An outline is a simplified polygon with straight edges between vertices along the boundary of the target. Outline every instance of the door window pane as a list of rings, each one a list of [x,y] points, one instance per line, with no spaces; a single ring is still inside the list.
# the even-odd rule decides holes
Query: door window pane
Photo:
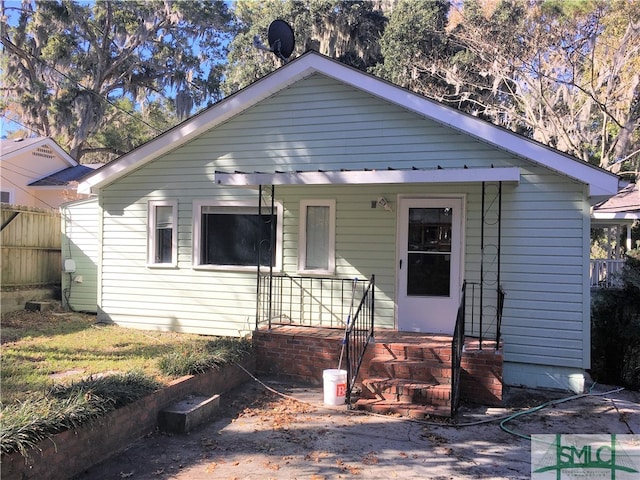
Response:
[[[407,249],[408,253],[407,280],[407,295],[414,296],[450,296],[450,281],[452,214],[452,208],[409,208],[408,240]]]

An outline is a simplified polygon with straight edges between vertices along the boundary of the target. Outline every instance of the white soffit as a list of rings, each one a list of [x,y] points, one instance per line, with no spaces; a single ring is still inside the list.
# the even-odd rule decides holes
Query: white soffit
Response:
[[[260,173],[245,173],[239,172],[231,173],[215,172],[215,183],[219,185],[234,186],[285,185],[348,185],[427,183],[467,183],[488,181],[495,182],[499,181],[517,183],[520,179],[520,169],[516,167],[502,167],[498,168],[441,169],[427,170],[379,170],[357,171],[316,171],[294,172]]]

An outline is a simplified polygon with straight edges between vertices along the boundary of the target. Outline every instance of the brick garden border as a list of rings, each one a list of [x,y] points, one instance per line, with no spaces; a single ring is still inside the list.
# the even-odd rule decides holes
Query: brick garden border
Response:
[[[72,477],[118,453],[134,441],[155,430],[157,426],[158,412],[191,394],[197,394],[210,396],[228,391],[250,379],[249,375],[236,365],[231,365],[221,369],[194,376],[190,375],[174,380],[166,387],[112,412],[93,422],[79,428],[65,431],[43,441],[24,458],[19,452],[1,456],[1,475],[3,480],[58,480]],[[238,363],[251,372],[255,372],[256,361],[255,356],[251,356]]]

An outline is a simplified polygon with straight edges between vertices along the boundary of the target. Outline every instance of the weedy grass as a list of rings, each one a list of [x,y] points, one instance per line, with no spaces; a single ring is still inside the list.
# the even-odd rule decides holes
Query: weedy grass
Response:
[[[246,339],[217,338],[204,344],[187,342],[182,344],[172,351],[163,355],[159,361],[159,368],[166,375],[174,376],[199,374],[212,369],[216,369],[240,360],[251,351],[251,343]]]
[[[115,375],[96,379],[91,378],[66,386],[55,386],[42,395],[33,395],[23,401],[14,403],[3,408],[0,418],[0,449],[5,455],[16,451],[26,456],[29,449],[36,447],[39,442],[55,434],[90,422],[117,408],[132,402],[158,389],[161,384],[139,372],[131,372],[123,375]]]
[[[115,325],[98,325],[94,315],[41,312],[21,312],[2,316],[2,362],[0,366],[0,449],[4,454],[17,451],[23,454],[42,440],[62,431],[91,421],[156,390],[177,376],[202,373],[240,360],[252,351],[250,340],[121,328]]]
[[[95,315],[61,315],[34,313],[27,318],[23,313],[18,323],[14,317],[2,318],[2,362],[0,366],[0,401],[4,404],[22,400],[34,393],[42,392],[58,384],[68,384],[93,375],[139,371],[162,382],[170,380],[159,368],[158,361],[162,356],[191,344],[196,349],[207,344],[212,337],[167,332],[135,330],[111,325],[97,325]],[[4,334],[5,327],[11,329],[11,340],[7,340]]]

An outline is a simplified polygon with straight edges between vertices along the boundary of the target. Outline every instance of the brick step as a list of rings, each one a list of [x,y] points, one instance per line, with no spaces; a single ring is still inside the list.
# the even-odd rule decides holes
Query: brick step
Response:
[[[392,402],[378,399],[359,399],[354,404],[354,408],[380,414],[394,414],[408,417],[416,419],[423,419],[430,416],[451,417],[451,411],[450,407],[442,406],[424,405],[420,405],[412,403]]]
[[[384,357],[378,357],[372,359],[369,364],[368,371],[368,375],[374,377],[386,377],[411,380],[429,382],[443,384],[449,384],[451,379],[451,365],[446,363],[433,360],[390,360]]]
[[[442,362],[451,362],[451,343],[442,343],[415,344],[401,343],[376,343],[372,349],[372,354],[376,357],[385,357],[390,359],[405,360],[430,360]]]
[[[451,385],[447,384],[437,384],[410,380],[391,378],[367,378],[362,381],[362,398],[375,399],[403,403],[412,403],[421,405],[442,406],[451,406]]]

